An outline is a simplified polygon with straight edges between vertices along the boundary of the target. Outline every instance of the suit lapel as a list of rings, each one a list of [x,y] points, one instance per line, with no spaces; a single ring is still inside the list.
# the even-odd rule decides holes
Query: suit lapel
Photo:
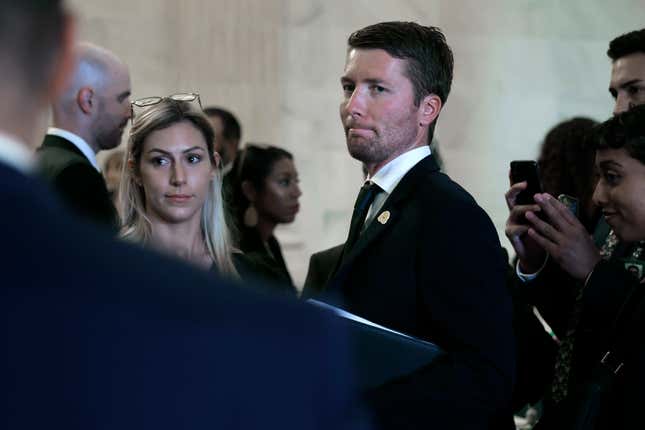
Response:
[[[361,235],[349,254],[345,255],[343,251],[337,272],[339,274],[346,272],[352,265],[369,247],[381,235],[386,231],[396,225],[401,216],[407,202],[420,182],[425,179],[428,172],[438,171],[439,169],[433,157],[428,156],[415,165],[411,170],[407,172],[396,187],[389,196],[381,208],[365,231]]]

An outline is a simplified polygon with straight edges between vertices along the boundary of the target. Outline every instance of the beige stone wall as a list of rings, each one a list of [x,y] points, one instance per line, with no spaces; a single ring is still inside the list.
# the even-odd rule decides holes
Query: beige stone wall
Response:
[[[506,187],[509,160],[534,157],[544,132],[558,121],[576,115],[586,115],[601,120],[611,115],[611,102],[607,90],[609,62],[605,55],[608,41],[618,34],[645,26],[645,10],[640,0],[539,0],[354,0],[75,0],[71,2],[79,14],[81,37],[114,50],[131,65],[134,97],[166,94],[180,90],[198,90],[206,103],[230,107],[243,122],[245,141],[267,142],[287,148],[295,154],[303,191],[302,210],[295,223],[278,231],[295,281],[303,282],[310,253],[345,241],[352,204],[361,180],[360,166],[346,154],[337,108],[341,96],[339,78],[343,68],[346,36],[353,30],[381,20],[413,20],[442,28],[455,52],[456,68],[452,93],[440,119],[437,134],[449,174],[468,189],[492,217],[502,237],[506,211],[502,196]]]

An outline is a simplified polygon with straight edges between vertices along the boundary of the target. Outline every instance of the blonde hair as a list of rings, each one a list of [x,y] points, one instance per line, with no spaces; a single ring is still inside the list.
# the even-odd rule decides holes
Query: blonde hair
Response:
[[[206,142],[210,161],[215,166],[214,149],[214,132],[207,117],[201,112],[193,109],[190,103],[164,98],[161,102],[148,107],[134,119],[127,146],[126,157],[127,161],[123,166],[123,173],[119,191],[119,212],[121,219],[121,237],[145,244],[150,238],[152,230],[151,222],[146,215],[144,188],[137,184],[135,174],[139,168],[144,141],[152,132],[167,128],[177,123],[188,122],[201,132]],[[224,218],[221,169],[217,168],[215,174],[209,185],[209,191],[202,209],[201,228],[208,252],[221,273],[238,278],[238,274],[233,264],[230,234]]]

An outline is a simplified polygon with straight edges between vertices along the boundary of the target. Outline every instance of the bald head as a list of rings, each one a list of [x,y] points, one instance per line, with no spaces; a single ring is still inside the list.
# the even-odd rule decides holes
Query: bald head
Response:
[[[53,104],[70,109],[70,105],[75,103],[77,94],[82,88],[87,87],[97,91],[101,91],[120,74],[127,74],[127,66],[113,53],[106,49],[90,43],[82,42],[75,45],[75,53],[77,60],[76,68],[67,88],[63,95]]]
[[[127,124],[130,114],[129,98],[130,94],[130,80],[128,68],[116,55],[106,49],[83,41],[75,46],[77,64],[69,84],[65,91],[53,105],[53,117],[55,126],[72,132],[84,138],[95,151],[114,148],[119,145],[123,129]]]

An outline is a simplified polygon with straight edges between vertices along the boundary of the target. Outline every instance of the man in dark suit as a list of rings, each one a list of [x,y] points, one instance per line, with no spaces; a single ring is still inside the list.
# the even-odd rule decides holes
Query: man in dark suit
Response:
[[[225,178],[231,170],[239,151],[238,150],[240,144],[242,132],[241,125],[233,113],[228,110],[221,107],[209,106],[204,109],[204,113],[208,116],[215,132],[215,148],[222,158],[222,170]]]
[[[204,112],[208,117],[215,133],[215,149],[220,155],[222,159],[222,193],[225,205],[225,214],[227,225],[232,226],[236,224],[233,207],[234,203],[233,201],[234,165],[239,153],[239,149],[242,133],[242,128],[238,120],[234,114],[225,108],[216,106],[209,106],[204,108]]]
[[[129,102],[130,90],[130,80],[127,66],[112,53],[100,47],[85,42],[76,46],[77,64],[67,89],[53,102],[53,127],[50,127],[39,152],[40,171],[52,184],[64,201],[78,214],[98,223],[118,229],[118,217],[96,159],[96,154],[100,151],[114,148],[120,144],[122,132],[132,114]]]
[[[29,173],[34,170],[29,141],[35,142],[33,129],[53,98],[59,94],[73,65],[73,19],[66,13],[61,0],[0,0],[0,63],[2,67],[0,121],[0,198],[6,203],[0,216],[0,267],[2,271],[0,310],[4,320],[2,386],[7,401],[1,412],[7,429],[78,428],[140,428],[144,429],[215,428],[364,428],[354,404],[346,338],[332,319],[298,303],[257,296],[250,290],[229,284],[214,274],[198,272],[174,261],[113,240],[105,231],[74,217]]]
[[[345,69],[341,81],[344,94],[340,112],[350,155],[367,165],[369,176],[356,202],[349,235],[335,274],[327,289],[330,294],[340,294],[348,311],[382,325],[437,344],[447,353],[443,359],[405,377],[373,390],[368,396],[382,428],[438,428],[491,429],[512,428],[510,404],[514,370],[514,343],[511,324],[511,302],[505,287],[505,263],[496,232],[489,218],[469,194],[440,171],[428,147],[438,115],[446,101],[451,86],[453,58],[443,34],[436,28],[401,22],[390,22],[369,26],[349,36]]]

